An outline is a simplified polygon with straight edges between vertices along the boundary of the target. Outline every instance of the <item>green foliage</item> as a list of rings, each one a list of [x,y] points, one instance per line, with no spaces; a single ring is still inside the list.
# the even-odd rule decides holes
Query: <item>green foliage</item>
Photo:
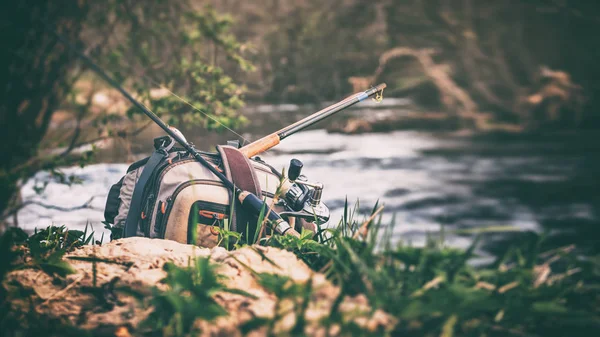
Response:
[[[313,239],[314,234],[310,231],[304,230],[299,238],[291,236],[272,236],[264,244],[271,246],[291,251],[296,255],[314,270],[319,270],[322,268],[335,256],[336,252],[331,246],[322,244]]]
[[[218,243],[217,245],[225,248],[229,250],[236,249],[242,246],[244,243],[242,239],[242,233],[237,232],[231,230],[226,227],[220,227],[216,230],[218,233]]]
[[[50,226],[42,230],[35,229],[34,233],[28,238],[27,242],[30,249],[34,246],[42,254],[52,250],[61,249],[68,251],[72,250],[75,248],[91,243],[93,238],[94,232],[88,233],[89,225],[86,225],[84,231],[76,230],[68,230],[65,225],[61,226]]]
[[[433,335],[498,336],[515,335],[538,336],[587,335],[591,331],[600,331],[600,298],[597,292],[600,287],[600,264],[598,259],[581,258],[571,252],[560,250],[544,253],[538,251],[544,236],[530,235],[531,240],[509,250],[490,265],[476,267],[468,263],[474,254],[479,238],[466,250],[450,248],[444,244],[444,232],[437,239],[430,237],[424,247],[414,247],[402,244],[393,246],[391,240],[395,225],[394,221],[381,232],[381,218],[372,217],[361,223],[356,221],[359,205],[351,208],[346,204],[343,218],[337,228],[323,230],[316,234],[304,231],[300,238],[274,235],[258,243],[291,251],[315,271],[324,272],[329,279],[340,287],[341,292],[330,314],[320,323],[326,327],[338,327],[341,335],[366,336],[373,334],[339,311],[339,305],[345,296],[366,295],[373,309],[381,309],[398,319],[392,335],[426,336]],[[277,297],[274,316],[268,319],[263,317],[254,318],[241,325],[241,333],[246,334],[261,328],[269,335],[299,336],[304,334],[307,303],[313,292],[312,283],[298,283],[283,275],[259,273],[257,277],[261,286]],[[292,330],[284,332],[276,330],[277,323],[292,311],[297,322]],[[234,249],[244,245],[239,234],[233,235],[226,229],[222,229],[223,238],[236,238]],[[506,231],[506,228],[489,228],[479,231],[479,235],[499,231]],[[369,228],[364,238],[360,237],[361,228]],[[551,268],[551,275],[544,275],[543,268]],[[282,307],[283,302],[292,304]],[[379,206],[375,205],[373,214]]]
[[[139,24],[138,29],[129,33],[121,43],[114,45],[106,64],[107,69],[114,70],[128,74],[127,81],[156,114],[166,117],[169,124],[178,125],[201,125],[210,130],[222,130],[226,127],[237,128],[247,121],[236,113],[243,105],[244,87],[237,85],[219,64],[233,64],[242,72],[253,71],[253,65],[243,57],[244,46],[230,32],[233,21],[230,16],[217,13],[212,7],[206,6],[198,11],[187,5],[187,1],[171,2],[156,2],[156,6],[151,10],[145,10],[147,16],[158,18],[142,24],[137,12],[126,7],[116,7],[115,25],[127,25],[133,16]],[[151,94],[151,89],[160,88],[168,89],[171,93],[157,97]],[[179,14],[167,20],[160,19],[163,10],[168,10]],[[142,112],[133,106],[127,114],[131,119]],[[159,67],[160,71],[145,71]],[[135,49],[131,46],[143,46]]]
[[[391,248],[389,231],[383,238],[377,234],[380,224],[371,228],[366,240],[351,238],[357,229],[352,213],[346,205],[345,216],[337,229],[328,231],[329,237],[321,243],[308,243],[296,238],[273,238],[269,244],[294,252],[315,270],[324,271],[331,280],[340,286],[344,295],[366,294],[370,304],[391,314],[399,320],[393,334],[416,336],[442,335],[481,336],[562,336],[567,335],[584,336],[593,331],[600,332],[600,265],[597,259],[583,259],[572,253],[568,254],[560,250],[543,254],[536,250],[543,238],[538,236],[525,247],[513,247],[505,256],[498,256],[496,263],[482,267],[474,267],[467,262],[473,255],[478,239],[466,251],[445,247],[442,240],[430,240],[425,247],[414,247],[403,245]],[[325,324],[332,324],[340,318],[333,314]],[[546,267],[551,268],[552,276],[544,276],[542,272]],[[372,244],[374,237],[379,239],[378,245]],[[315,256],[318,256],[318,263],[314,263]]]
[[[465,251],[444,246],[442,234],[440,239],[430,238],[424,247],[390,244],[394,221],[381,234],[381,218],[371,217],[361,223],[356,221],[358,207],[351,208],[346,205],[343,219],[337,228],[324,230],[316,235],[304,231],[300,238],[288,236],[272,236],[259,244],[290,250],[315,271],[322,272],[341,289],[330,312],[320,323],[323,327],[336,329],[343,336],[401,335],[417,336],[585,336],[597,334],[600,328],[600,258],[580,256],[570,247],[539,252],[544,236],[528,235],[531,239],[511,248],[489,265],[475,266],[468,262],[473,257],[478,239]],[[167,275],[161,285],[137,296],[153,309],[139,332],[167,336],[186,336],[199,334],[197,320],[211,321],[228,313],[213,297],[220,291],[253,297],[244,291],[226,287],[216,266],[207,258],[195,258],[184,268],[168,262],[164,267]],[[272,336],[301,336],[306,334],[308,302],[315,294],[312,281],[295,282],[285,275],[253,272],[252,267],[241,264],[252,272],[261,286],[277,298],[273,318],[258,317],[248,320],[240,328],[243,335],[261,330]],[[66,250],[91,242],[87,232],[68,231],[63,227],[49,227],[28,237],[21,231],[11,229],[0,238],[0,251],[8,262],[1,265],[0,276],[4,275],[22,254],[15,247],[29,247],[32,262],[23,265],[62,275],[70,270],[59,263]],[[351,318],[371,314],[374,309],[381,309],[397,319],[392,331],[370,331]],[[368,298],[371,311],[364,313],[341,312],[340,306],[345,297],[363,294]],[[224,226],[221,239],[230,238],[234,249],[242,246],[240,235],[233,235]],[[278,324],[289,314],[294,314],[294,325],[287,331],[281,331]],[[273,265],[260,249],[255,248],[256,252]],[[361,228],[370,228],[363,238]]]
[[[0,282],[8,271],[15,269],[32,268],[37,268],[51,275],[55,275],[63,277],[74,272],[69,263],[63,259],[65,254],[77,248],[91,243],[95,244],[93,241],[94,232],[88,233],[88,228],[87,224],[84,231],[74,230],[69,230],[64,226],[50,226],[40,231],[36,230],[30,237],[22,230],[18,228],[10,228],[0,236],[0,251],[3,257],[0,267]]]
[[[148,121],[137,108],[130,108],[125,115],[120,96],[116,99],[101,80],[64,48],[40,21],[37,13],[45,13],[45,21],[57,16],[54,28],[89,56],[112,77],[121,83],[133,96],[174,126],[200,125],[209,130],[221,131],[227,128],[238,128],[248,121],[236,111],[244,105],[243,96],[246,89],[234,78],[254,69],[244,54],[248,46],[237,41],[231,31],[233,21],[230,16],[219,14],[210,6],[200,8],[191,0],[161,1],[108,0],[97,2],[83,2],[67,11],[47,1],[23,6],[22,14],[35,23],[32,28],[27,26],[30,22],[21,18],[10,24],[15,45],[11,58],[5,62],[12,69],[11,64],[30,65],[42,62],[45,67],[18,67],[10,81],[15,89],[14,97],[2,110],[15,112],[4,124],[10,126],[2,130],[16,145],[7,148],[3,157],[8,159],[0,167],[0,222],[4,223],[7,212],[18,209],[19,202],[10,202],[16,195],[18,181],[26,180],[39,171],[47,170],[51,172],[49,179],[56,179],[68,184],[77,183],[60,172],[60,167],[83,166],[95,160],[96,142],[111,138],[129,140],[143,130]],[[65,132],[64,126],[50,127],[53,113],[62,108],[73,119],[75,127]],[[110,96],[108,105],[94,103],[95,94],[101,91]],[[30,88],[32,79],[45,79],[34,83],[39,86],[26,91],[17,88]],[[43,181],[35,187],[40,194],[47,184]],[[173,93],[155,93],[160,87]],[[32,110],[26,114],[17,112],[25,108]],[[29,41],[25,35],[31,35],[35,40]],[[91,146],[91,150],[83,151],[84,146]],[[54,13],[46,7],[56,8]]]
[[[104,228],[110,231],[111,232],[110,237],[110,241],[119,239],[123,237],[124,228],[120,226],[117,226],[113,224],[111,224],[105,221],[101,222],[104,224]]]
[[[4,286],[5,277],[10,271],[27,268],[35,268],[56,277],[63,277],[75,271],[63,257],[67,252],[83,245],[91,242],[94,233],[87,235],[87,227],[85,232],[73,230],[68,231],[65,226],[50,226],[29,236],[22,229],[14,227],[8,228],[5,232],[0,234],[0,294],[0,335],[5,336],[41,335],[84,336],[90,335],[90,333],[57,320],[39,321],[34,309],[25,317],[19,317],[35,324],[29,326],[28,334],[24,334],[22,322],[15,322],[14,317],[11,317],[11,303],[5,300],[10,297],[15,298],[14,290],[22,297],[30,296],[31,289],[17,286],[10,290]]]
[[[0,258],[0,284],[1,284],[5,276],[10,270],[14,268],[13,264],[22,254],[17,251],[14,247],[22,245],[27,241],[28,235],[23,230],[13,227],[9,227],[4,233],[0,234],[0,256],[3,258]],[[5,298],[5,291],[4,287],[0,286],[0,298]]]
[[[49,274],[55,274],[61,276],[65,276],[74,272],[73,268],[63,258],[66,253],[76,248],[93,242],[94,231],[88,234],[88,228],[87,224],[84,231],[74,230],[68,230],[64,225],[59,227],[55,226],[50,226],[40,231],[36,229],[33,235],[28,238],[24,245],[29,249],[31,260],[22,267],[33,267],[38,268]]]
[[[262,25],[267,26],[261,32],[261,40],[265,46],[259,46],[261,69],[268,77],[270,86],[266,96],[269,100],[300,103],[313,102],[320,102],[342,96],[353,90],[347,78],[354,76],[370,76],[377,66],[377,60],[381,52],[385,50],[386,37],[377,19],[377,5],[362,1],[326,2],[315,0],[308,0],[300,2],[291,2],[285,5],[277,6],[277,10],[264,16],[260,22],[247,22],[250,27]]]
[[[251,297],[253,296],[241,290],[224,287],[222,282],[223,276],[218,274],[215,265],[211,264],[209,258],[199,257],[192,261],[188,267],[179,267],[172,263],[166,263],[163,267],[167,274],[166,278],[161,282],[168,287],[166,291],[153,288],[149,303],[154,308],[142,326],[155,331],[161,331],[163,336],[184,336],[190,334],[200,333],[200,331],[194,331],[194,322],[198,319],[210,321],[227,314],[226,310],[218,304],[213,297],[216,292],[226,292]]]
[[[247,245],[258,244],[261,240],[265,240],[264,236],[265,230],[269,225],[268,221],[267,213],[274,210],[269,209],[269,204],[265,196],[263,203],[263,207],[258,215],[254,226],[251,227],[249,221],[246,225],[245,230],[239,227],[237,231],[232,230],[230,226],[230,219],[234,218],[236,204],[238,203],[235,198],[231,198],[230,207],[229,218],[219,221],[217,230],[218,234],[218,246],[224,247],[228,250],[237,249]],[[281,184],[284,178],[282,174],[282,178],[272,200],[275,200],[281,195]],[[254,227],[254,231],[251,230]]]
[[[276,301],[274,311],[274,316],[271,320],[260,317],[256,317],[244,323],[241,327],[241,332],[245,335],[262,327],[266,327],[268,336],[282,335],[275,332],[275,324],[289,313],[294,312],[296,318],[296,322],[290,332],[291,336],[304,336],[305,316],[312,291],[312,278],[305,283],[299,283],[284,275],[264,273],[257,274],[259,284],[266,290],[271,293],[276,297]],[[292,309],[282,309],[282,303],[287,300],[293,303]]]

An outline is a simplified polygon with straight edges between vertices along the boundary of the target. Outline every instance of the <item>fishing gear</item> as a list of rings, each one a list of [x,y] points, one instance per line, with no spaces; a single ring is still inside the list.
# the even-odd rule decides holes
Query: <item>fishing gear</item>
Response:
[[[280,190],[283,197],[279,200],[281,207],[292,210],[288,212],[281,212],[280,216],[287,218],[291,217],[302,218],[310,221],[316,219],[319,224],[326,224],[329,220],[330,212],[327,206],[321,200],[324,186],[321,182],[314,183],[308,182],[305,176],[300,174],[304,164],[296,158],[290,161],[287,177],[282,181]],[[342,110],[371,97],[378,103],[383,99],[383,91],[386,87],[385,82],[365,91],[354,94],[339,102],[329,106],[305,118],[245,146],[240,148],[241,152],[249,158],[266,151],[280,143],[280,141],[312,125],[329,117]]]
[[[87,56],[74,47],[70,42],[56,32],[51,30],[54,35],[105,81],[117,90],[154,122],[173,140],[168,148],[163,145],[158,147],[154,154],[145,162],[137,179],[127,214],[123,236],[130,237],[138,234],[138,217],[144,218],[146,214],[142,208],[141,202],[135,202],[143,199],[145,189],[136,187],[146,185],[151,179],[155,170],[161,162],[167,157],[170,165],[173,158],[171,148],[175,142],[182,146],[187,154],[217,177],[226,188],[233,192],[232,196],[238,200],[244,210],[256,218],[262,213],[273,231],[281,235],[291,235],[299,237],[299,233],[284,219],[299,218],[325,223],[329,220],[329,209],[320,201],[324,184],[307,182],[305,177],[301,175],[302,163],[297,160],[292,160],[287,178],[283,179],[281,190],[284,197],[277,202],[285,211],[278,214],[256,195],[235,185],[218,167],[204,158],[208,155],[196,150],[193,144],[189,143],[177,129],[170,127],[165,123],[145,105],[134,98],[117,82],[105,72]],[[281,140],[373,95],[380,95],[386,84],[381,84],[364,92],[355,94],[345,99],[259,140],[234,151],[247,158],[267,150],[278,144]],[[215,220],[224,218],[223,213],[201,209],[199,213],[204,216],[210,215],[215,216]],[[167,212],[167,204],[161,201],[159,209],[163,215]],[[146,206],[155,201],[154,196],[150,194]],[[119,188],[115,190],[118,199]],[[122,178],[118,185],[124,183]],[[223,151],[222,146],[219,151]]]
[[[143,104],[134,98],[113,79],[107,74],[86,55],[75,48],[72,44],[54,31],[55,36],[73,52],[84,61],[87,65],[110,85],[116,89],[147,116],[153,121],[168,135],[180,145],[191,155],[220,179],[223,184],[234,193],[244,208],[248,213],[258,216],[263,209],[269,210],[265,217],[273,225],[273,229],[279,234],[283,235],[287,234],[299,237],[299,233],[294,230],[291,226],[276,213],[272,211],[260,198],[253,194],[238,188],[222,173],[206,161],[193,145],[182,138],[179,133],[174,131],[155,114]],[[124,237],[128,237],[135,236],[137,228],[129,225],[133,222],[127,221],[124,233]],[[137,216],[136,212],[130,212],[128,216]],[[148,178],[142,173],[140,179]],[[136,197],[135,193],[140,190],[136,190],[133,197]]]
[[[382,98],[381,92],[386,88],[386,84],[382,83],[365,91],[354,94],[339,102],[325,108],[301,120],[249,144],[241,148],[240,151],[249,158],[266,151],[280,143],[280,141],[336,113],[368,98],[373,96],[377,96],[379,102]]]

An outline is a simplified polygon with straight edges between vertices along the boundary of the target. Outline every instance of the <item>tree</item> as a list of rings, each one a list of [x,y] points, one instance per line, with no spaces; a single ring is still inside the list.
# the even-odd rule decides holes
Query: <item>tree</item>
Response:
[[[73,61],[73,56],[69,54],[64,46],[59,46],[56,40],[47,33],[45,25],[51,26],[70,39],[74,39],[81,28],[80,18],[87,12],[86,6],[78,2],[64,8],[50,2],[31,1],[3,2],[2,16],[3,46],[0,61],[3,65],[0,70],[3,81],[0,99],[0,132],[2,139],[0,146],[0,189],[0,210],[5,211],[18,188],[17,181],[28,177],[36,171],[48,167],[50,161],[37,156],[40,141],[47,130],[53,113],[65,96],[71,84],[71,78],[66,73]]]
[[[395,53],[403,59],[377,72],[393,82],[392,86],[398,88],[422,85],[428,81],[410,81],[406,77],[425,77],[435,84],[442,98],[452,104],[443,104],[445,108],[475,121],[475,125],[482,127],[489,125],[486,120],[503,121],[530,126],[532,122],[546,121],[556,123],[562,127],[566,125],[581,126],[584,120],[592,118],[591,114],[583,115],[584,110],[593,111],[598,108],[598,100],[593,100],[600,91],[597,81],[588,74],[598,69],[599,43],[591,32],[596,30],[600,21],[597,3],[586,1],[520,1],[388,0],[386,6],[386,18],[390,50],[381,60],[389,61],[394,48],[411,49],[410,53]],[[453,101],[472,101],[458,107]],[[593,98],[585,103],[584,96]],[[423,69],[424,64],[429,64],[427,69]]]
[[[97,81],[66,47],[58,42],[52,30],[67,38],[98,62],[102,68],[112,70],[112,75],[128,87],[157,114],[162,115],[171,123],[183,122],[201,124],[212,130],[244,122],[235,112],[243,105],[244,88],[237,85],[219,65],[228,62],[243,72],[251,70],[252,66],[243,56],[244,45],[240,44],[229,31],[232,21],[230,17],[220,15],[209,7],[198,7],[188,0],[142,2],[131,0],[113,0],[98,2],[77,1],[67,5],[59,5],[49,1],[31,1],[4,4],[2,24],[5,43],[1,56],[3,85],[0,106],[0,132],[3,136],[0,152],[0,211],[3,220],[19,206],[15,199],[20,183],[39,170],[49,169],[65,182],[71,181],[57,172],[56,167],[88,162],[94,152],[77,153],[73,150],[101,139],[116,137],[124,139],[144,126],[138,117],[138,111],[130,109],[125,113],[108,109],[92,113],[90,108],[95,89],[103,85],[92,85],[83,102],[77,99],[76,84],[84,80],[91,82]],[[41,152],[40,145],[47,132],[54,113],[64,104],[70,104],[75,126],[67,141],[49,142],[52,146],[65,145],[59,154]],[[171,95],[151,95],[152,89],[158,87],[178,93],[179,97]]]
[[[249,77],[244,79],[249,88],[249,99],[253,98],[259,101],[309,103],[337,99],[349,93],[352,88],[347,81],[348,77],[371,73],[376,66],[379,53],[385,50],[386,39],[383,13],[381,3],[356,0],[334,0],[330,1],[310,0],[295,1],[285,0],[261,0],[251,1],[219,0],[214,2],[220,11],[231,13],[239,24],[234,27],[235,35],[252,42],[255,52],[253,62],[257,67],[258,71],[251,73]]]

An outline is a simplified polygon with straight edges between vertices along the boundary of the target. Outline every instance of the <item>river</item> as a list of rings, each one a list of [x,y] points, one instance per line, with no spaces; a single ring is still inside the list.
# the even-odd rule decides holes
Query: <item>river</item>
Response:
[[[377,200],[385,206],[383,224],[389,223],[395,216],[394,240],[422,246],[428,236],[437,235],[444,227],[444,240],[450,246],[467,247],[474,236],[469,232],[477,229],[494,228],[500,232],[484,234],[484,252],[500,249],[523,235],[504,230],[532,231],[546,234],[552,245],[575,243],[595,254],[599,249],[600,172],[600,143],[596,132],[530,134],[526,135],[483,135],[421,130],[399,130],[390,132],[353,135],[329,133],[323,128],[337,121],[333,120],[291,137],[260,157],[277,168],[286,167],[292,157],[304,162],[304,174],[312,181],[322,182],[325,186],[323,198],[332,211],[332,223],[340,219],[346,198],[352,207],[359,198],[361,212],[366,215]],[[64,172],[77,176],[83,183],[69,186],[51,182],[40,196],[34,192],[47,173],[41,173],[26,183],[22,191],[23,199],[33,203],[18,213],[19,225],[28,230],[54,224],[81,229],[90,223],[98,237],[104,232],[102,223],[104,202],[110,185],[119,180],[127,168],[122,151],[109,151],[100,157],[107,162],[80,168],[67,168]],[[242,130],[244,137],[254,139],[310,113],[312,107],[282,106],[262,106],[246,110],[253,123]],[[348,116],[383,116],[404,114],[402,101],[395,104],[378,107],[368,106],[348,112]],[[236,136],[229,134],[202,136],[207,132],[192,128],[184,133],[201,149]],[[151,137],[161,134],[155,128],[135,143],[132,160],[151,150]],[[89,208],[76,209],[92,197]]]

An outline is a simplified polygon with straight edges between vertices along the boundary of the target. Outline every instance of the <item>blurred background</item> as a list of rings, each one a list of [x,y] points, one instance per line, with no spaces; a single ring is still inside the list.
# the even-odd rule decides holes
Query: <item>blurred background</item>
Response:
[[[395,222],[395,240],[420,245],[431,235],[443,235],[450,246],[467,247],[474,233],[485,229],[484,251],[495,251],[533,231],[547,235],[550,246],[574,243],[590,254],[599,251],[600,169],[598,130],[600,126],[600,38],[600,6],[594,1],[539,0],[519,1],[479,0],[303,0],[210,1],[186,0],[39,1],[26,0],[2,5],[2,40],[0,76],[3,83],[0,100],[0,207],[3,225],[18,225],[30,231],[53,224],[77,228],[90,224],[101,234],[104,203],[110,185],[118,181],[130,163],[148,155],[160,130],[86,67],[53,36],[52,29],[66,37],[166,121],[179,128],[199,149],[212,151],[217,144],[236,139],[246,144],[348,96],[385,81],[384,102],[364,102],[291,138],[260,157],[280,169],[293,158],[303,160],[307,177],[325,184],[324,199],[332,210],[334,223],[341,217],[345,201],[367,214],[378,200],[386,205],[383,223]]]

